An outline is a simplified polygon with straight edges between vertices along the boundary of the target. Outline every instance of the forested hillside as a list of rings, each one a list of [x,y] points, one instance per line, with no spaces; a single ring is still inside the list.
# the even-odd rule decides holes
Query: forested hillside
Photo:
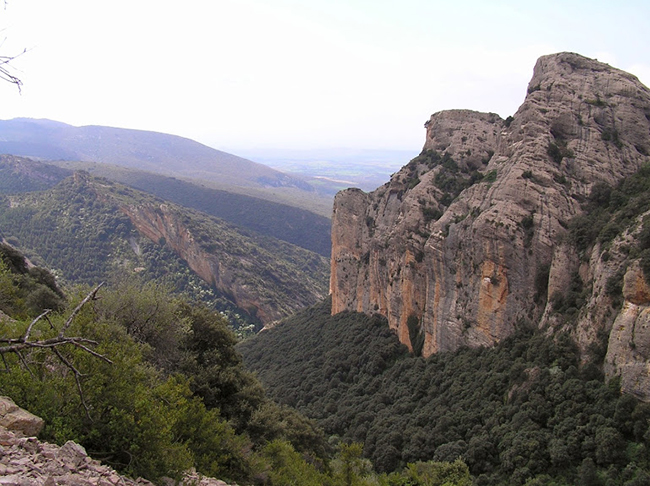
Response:
[[[11,120],[0,120],[0,153],[34,158],[46,161],[77,161],[117,165],[121,167],[137,169],[168,176],[201,180],[216,188],[316,211],[328,217],[331,209],[331,197],[320,195],[303,179],[285,174],[269,167],[235,155],[214,149],[193,140],[174,135],[143,130],[136,130],[102,126],[87,126],[77,127],[51,120],[20,118]]]
[[[531,294],[552,304],[543,326],[529,318],[521,318],[513,335],[494,346],[437,353],[425,359],[419,356],[422,335],[413,319],[408,326],[414,353],[409,353],[382,317],[345,312],[331,316],[330,302],[324,302],[239,345],[248,367],[256,372],[272,396],[313,418],[327,433],[364,443],[364,453],[380,471],[391,471],[417,460],[452,460],[459,457],[465,461],[478,484],[548,484],[641,485],[650,482],[649,424],[650,404],[633,397],[645,397],[643,360],[646,353],[644,320],[611,323],[618,311],[644,315],[645,280],[650,274],[649,166],[645,166],[613,187],[603,183],[595,185],[589,195],[581,201],[582,214],[562,223],[566,229],[562,247],[584,266],[596,260],[599,270],[595,275],[576,270],[568,282],[549,284],[549,266],[537,274]],[[600,315],[603,323],[614,324],[611,335],[603,329],[582,348],[579,336],[586,331],[582,319],[591,314]],[[638,370],[629,365],[622,377],[611,371],[617,359],[638,360]],[[593,304],[592,294],[608,304],[605,308]]]
[[[603,356],[594,350],[593,362],[581,365],[577,348],[567,334],[551,335],[525,327],[493,348],[464,349],[423,358],[410,355],[382,318],[347,312],[331,316],[329,302],[324,302],[237,346],[250,370],[254,370],[274,398],[316,420],[326,433],[365,444],[363,452],[379,471],[395,471],[417,461],[451,461],[462,457],[479,485],[500,484],[646,484],[649,480],[650,406],[620,392],[618,380],[605,381],[599,367]]]
[[[0,390],[21,405],[45,419],[44,439],[62,444],[68,440],[78,441],[95,457],[130,475],[156,480],[163,476],[176,477],[193,466],[205,474],[249,484],[257,478],[262,483],[270,475],[274,447],[295,455],[296,450],[315,461],[325,461],[327,451],[323,435],[308,421],[289,408],[278,406],[268,399],[258,381],[242,367],[241,359],[234,347],[236,339],[224,317],[202,306],[190,305],[154,283],[144,284],[137,280],[123,281],[105,289],[77,288],[65,299],[47,270],[27,267],[22,255],[6,245],[0,245],[0,310],[4,313],[0,322],[0,349],[7,372],[0,374]],[[55,302],[56,312],[31,320]],[[58,347],[51,343],[64,340]]]
[[[186,207],[201,211],[229,222],[234,225],[254,231],[259,234],[272,237],[315,252],[329,259],[331,247],[330,236],[331,226],[328,218],[303,209],[237,193],[207,187],[199,181],[187,181],[148,172],[105,164],[95,163],[65,162],[61,161],[46,163],[9,155],[0,155],[0,194],[11,194],[49,189],[70,175],[76,170],[86,170],[92,175],[103,177]]]
[[[292,245],[239,228],[203,213],[173,205],[125,186],[77,173],[73,178],[66,179],[48,191],[4,196],[0,199],[0,234],[13,244],[18,245],[35,261],[51,269],[66,282],[93,284],[124,274],[138,273],[145,280],[154,279],[226,313],[237,328],[255,327],[316,301],[327,293],[328,262],[323,257]]]

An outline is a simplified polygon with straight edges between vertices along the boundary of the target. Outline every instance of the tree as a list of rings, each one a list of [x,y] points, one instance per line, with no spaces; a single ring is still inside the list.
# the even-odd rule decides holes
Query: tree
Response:
[[[412,464],[408,464],[407,475],[416,485],[431,486],[470,486],[472,482],[468,466],[460,459],[457,459],[453,462],[436,462],[432,461],[424,462],[419,462]]]

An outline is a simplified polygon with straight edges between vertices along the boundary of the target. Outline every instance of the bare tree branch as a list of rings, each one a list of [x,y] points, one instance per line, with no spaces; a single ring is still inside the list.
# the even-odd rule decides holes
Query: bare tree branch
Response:
[[[31,333],[33,326],[42,318],[46,316],[51,312],[51,309],[47,309],[40,315],[33,320],[29,325],[25,333],[21,339],[23,343],[27,342]]]
[[[15,59],[26,52],[28,51],[25,49],[21,53],[14,56],[0,56],[0,79],[16,85],[20,94],[22,91],[22,80],[18,77],[11,73],[12,67],[10,63]],[[8,0],[4,0],[3,3],[4,10],[7,10]]]
[[[21,351],[32,349],[50,349],[63,365],[73,373],[80,399],[88,419],[92,421],[89,408],[85,400],[80,378],[84,376],[74,365],[74,364],[61,353],[60,348],[66,345],[70,345],[79,348],[93,356],[110,364],[114,363],[109,358],[93,350],[89,346],[97,345],[97,341],[77,336],[70,337],[65,335],[83,306],[89,302],[96,299],[96,295],[103,283],[96,287],[76,306],[63,325],[57,336],[46,339],[30,340],[34,326],[42,319],[46,319],[52,330],[54,326],[49,317],[51,310],[47,310],[31,321],[23,335],[18,338],[1,338],[0,343],[5,343],[0,348],[0,352],[6,371],[10,371],[5,355],[11,353],[16,354],[23,366],[33,377],[34,375]]]
[[[73,372],[75,379],[82,406],[83,406],[87,417],[90,421],[94,421],[93,420],[90,414],[90,409],[86,403],[81,384],[80,379],[83,375],[72,363],[63,356],[57,348],[53,348],[54,354],[58,357],[61,362]]]
[[[13,67],[9,64],[13,61],[18,57],[28,51],[26,49],[19,54],[15,56],[0,56],[0,79],[15,85],[18,89],[19,93],[21,93],[23,84],[22,80],[11,72],[12,68]]]
[[[103,284],[100,284],[91,291],[72,312],[64,324],[56,337],[38,340],[30,340],[31,335],[33,328],[37,322],[44,318],[48,321],[51,327],[53,327],[48,315],[51,311],[47,310],[33,320],[28,326],[24,334],[19,338],[0,338],[0,343],[5,343],[0,348],[0,354],[4,358],[4,354],[13,353],[17,354],[23,363],[26,364],[20,352],[29,349],[50,349],[54,350],[59,347],[66,345],[71,345],[77,347],[106,362],[112,364],[111,360],[103,355],[92,350],[88,347],[99,344],[96,341],[78,336],[69,337],[64,334],[69,328],[76,316],[85,304],[92,300],[96,299],[97,292]]]
[[[59,338],[63,338],[65,333],[72,323],[74,318],[81,309],[88,301],[96,299],[96,295],[98,291],[103,285],[103,283],[101,283],[91,291],[78,305],[73,311],[69,317],[59,333]]]

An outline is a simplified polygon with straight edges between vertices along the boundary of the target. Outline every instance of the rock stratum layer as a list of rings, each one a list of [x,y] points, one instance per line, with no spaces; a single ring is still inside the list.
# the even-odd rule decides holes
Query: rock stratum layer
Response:
[[[587,349],[602,330],[609,332],[617,316],[602,310],[610,307],[602,288],[615,269],[615,261],[603,261],[597,249],[584,260],[571,247],[562,243],[569,220],[578,215],[596,183],[612,186],[650,161],[650,91],[630,74],[573,53],[560,53],[539,58],[524,102],[514,116],[504,120],[496,114],[459,110],[436,112],[425,125],[427,131],[423,153],[391,177],[390,182],[368,194],[354,188],[337,194],[333,212],[331,276],[332,313],[348,310],[383,314],[405,344],[426,356],[467,346],[491,346],[513,333],[521,325],[560,326],[547,297],[566,290],[576,272],[594,289],[572,330],[581,350]],[[619,373],[629,359],[610,350],[610,373]],[[627,291],[621,315],[634,305],[628,298]],[[650,399],[650,391],[636,393]]]

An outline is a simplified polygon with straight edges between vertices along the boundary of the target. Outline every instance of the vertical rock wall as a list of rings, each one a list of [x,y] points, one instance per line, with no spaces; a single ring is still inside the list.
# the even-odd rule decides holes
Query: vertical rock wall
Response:
[[[647,162],[650,151],[650,92],[632,75],[575,54],[563,53],[539,58],[524,102],[515,115],[504,120],[494,114],[457,110],[435,113],[426,124],[427,132],[423,153],[394,175],[388,183],[369,194],[355,189],[340,192],[335,199],[333,216],[331,285],[333,313],[349,310],[384,314],[403,342],[410,347],[413,333],[407,324],[417,319],[419,332],[424,332],[423,356],[464,346],[490,346],[509,335],[520,325],[552,324],[546,298],[564,287],[579,267],[578,259],[560,243],[568,221],[581,212],[581,204],[598,181],[612,185]],[[598,326],[595,314],[585,320],[581,326]]]

